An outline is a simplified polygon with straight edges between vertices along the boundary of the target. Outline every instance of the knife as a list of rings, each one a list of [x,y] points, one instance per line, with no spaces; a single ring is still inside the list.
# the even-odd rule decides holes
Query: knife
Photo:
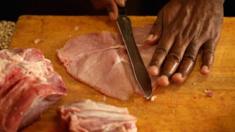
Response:
[[[146,99],[150,99],[152,95],[152,89],[151,80],[147,71],[144,64],[138,49],[134,38],[132,30],[131,23],[130,19],[125,15],[125,8],[123,7],[119,7],[119,15],[116,22],[117,26],[122,38],[122,40],[124,44],[128,54],[128,58],[129,58],[134,76],[137,82],[138,86],[144,93],[144,95]]]

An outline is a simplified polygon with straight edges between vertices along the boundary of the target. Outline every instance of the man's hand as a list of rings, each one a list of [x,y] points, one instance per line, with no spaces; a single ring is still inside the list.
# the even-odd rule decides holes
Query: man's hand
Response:
[[[98,9],[102,9],[106,8],[108,10],[109,14],[111,20],[116,20],[118,16],[118,6],[124,7],[125,5],[126,0],[91,0],[92,4],[93,2],[94,7]]]
[[[151,44],[158,44],[150,64],[149,71],[151,75],[157,79],[157,85],[162,86],[166,86],[169,84],[170,80],[176,83],[182,83],[191,72],[194,66],[199,50],[203,51],[202,52],[202,59],[201,74],[208,74],[212,64],[214,57],[214,53],[216,45],[220,35],[220,31],[223,20],[223,4],[224,0],[171,0],[159,13],[158,18],[155,23],[147,40],[146,43]]]

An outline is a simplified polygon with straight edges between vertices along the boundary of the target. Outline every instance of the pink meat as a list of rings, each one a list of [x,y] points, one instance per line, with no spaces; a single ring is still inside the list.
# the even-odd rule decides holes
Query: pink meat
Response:
[[[127,54],[120,38],[117,34],[109,32],[101,32],[99,33],[92,33],[76,37],[68,41],[63,48],[59,49],[57,53],[58,57],[66,68],[67,72],[77,79],[89,85],[97,90],[102,93],[108,96],[123,100],[127,100],[131,95],[136,92],[141,94],[137,86],[136,80],[134,79]],[[134,35],[143,59],[146,65],[148,64],[151,58],[154,51],[154,46],[144,46],[142,45],[145,38],[149,31],[149,26],[144,28],[139,28],[134,30]]]
[[[66,94],[66,89],[61,77],[54,71],[51,62],[47,59],[45,59],[42,53],[39,50],[31,48],[33,49],[15,49],[9,50],[5,49],[0,51],[0,132],[15,132],[20,129],[28,125],[38,118],[41,113],[51,105],[59,100],[62,96]]]
[[[136,119],[134,116],[130,115],[127,109],[128,108],[122,108],[106,104],[99,102],[94,102],[90,100],[85,100],[83,101],[77,102],[70,105],[60,107],[59,112],[62,122],[68,126],[69,131],[74,132],[137,132],[137,129],[135,123],[136,123]]]

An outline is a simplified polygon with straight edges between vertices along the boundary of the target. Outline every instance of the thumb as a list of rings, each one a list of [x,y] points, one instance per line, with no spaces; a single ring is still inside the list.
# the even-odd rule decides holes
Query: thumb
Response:
[[[115,0],[118,5],[122,7],[125,7],[126,0]]]
[[[146,43],[149,44],[154,44],[159,40],[162,30],[162,13],[159,13],[159,14],[153,25],[151,30],[150,31],[149,35],[147,36]]]
[[[118,9],[117,5],[114,0],[111,0],[110,6],[107,8],[109,13],[109,16],[111,20],[116,20],[118,16]]]

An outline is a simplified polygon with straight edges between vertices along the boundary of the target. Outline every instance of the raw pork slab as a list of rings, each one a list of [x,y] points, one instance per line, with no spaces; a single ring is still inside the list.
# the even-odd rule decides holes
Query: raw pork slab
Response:
[[[122,108],[106,104],[100,102],[96,102],[89,100],[85,100],[83,101],[77,102],[72,104],[60,107],[59,112],[60,117],[62,122],[68,127],[69,131],[74,132],[137,132],[136,123],[136,119],[134,116],[130,115],[127,108]]]
[[[31,48],[33,49],[15,49],[9,50],[5,49],[0,51],[0,132],[15,132],[21,128],[28,125],[38,118],[41,113],[51,105],[60,99],[64,95],[66,94],[66,89],[61,77],[54,71],[51,62],[47,59],[45,59],[42,53],[39,50]]]
[[[119,36],[115,33],[105,32],[92,33],[80,36],[73,38],[66,43],[64,47],[58,50],[57,54],[59,58],[66,68],[67,72],[77,79],[89,85],[104,94],[115,98],[123,100],[127,100],[132,94],[136,92],[141,94],[137,86],[137,83],[133,76],[128,57],[121,40]],[[149,32],[150,26],[143,28],[134,29],[134,35],[143,59],[146,65],[148,64],[151,58],[154,51],[154,46],[142,46],[143,42]]]

